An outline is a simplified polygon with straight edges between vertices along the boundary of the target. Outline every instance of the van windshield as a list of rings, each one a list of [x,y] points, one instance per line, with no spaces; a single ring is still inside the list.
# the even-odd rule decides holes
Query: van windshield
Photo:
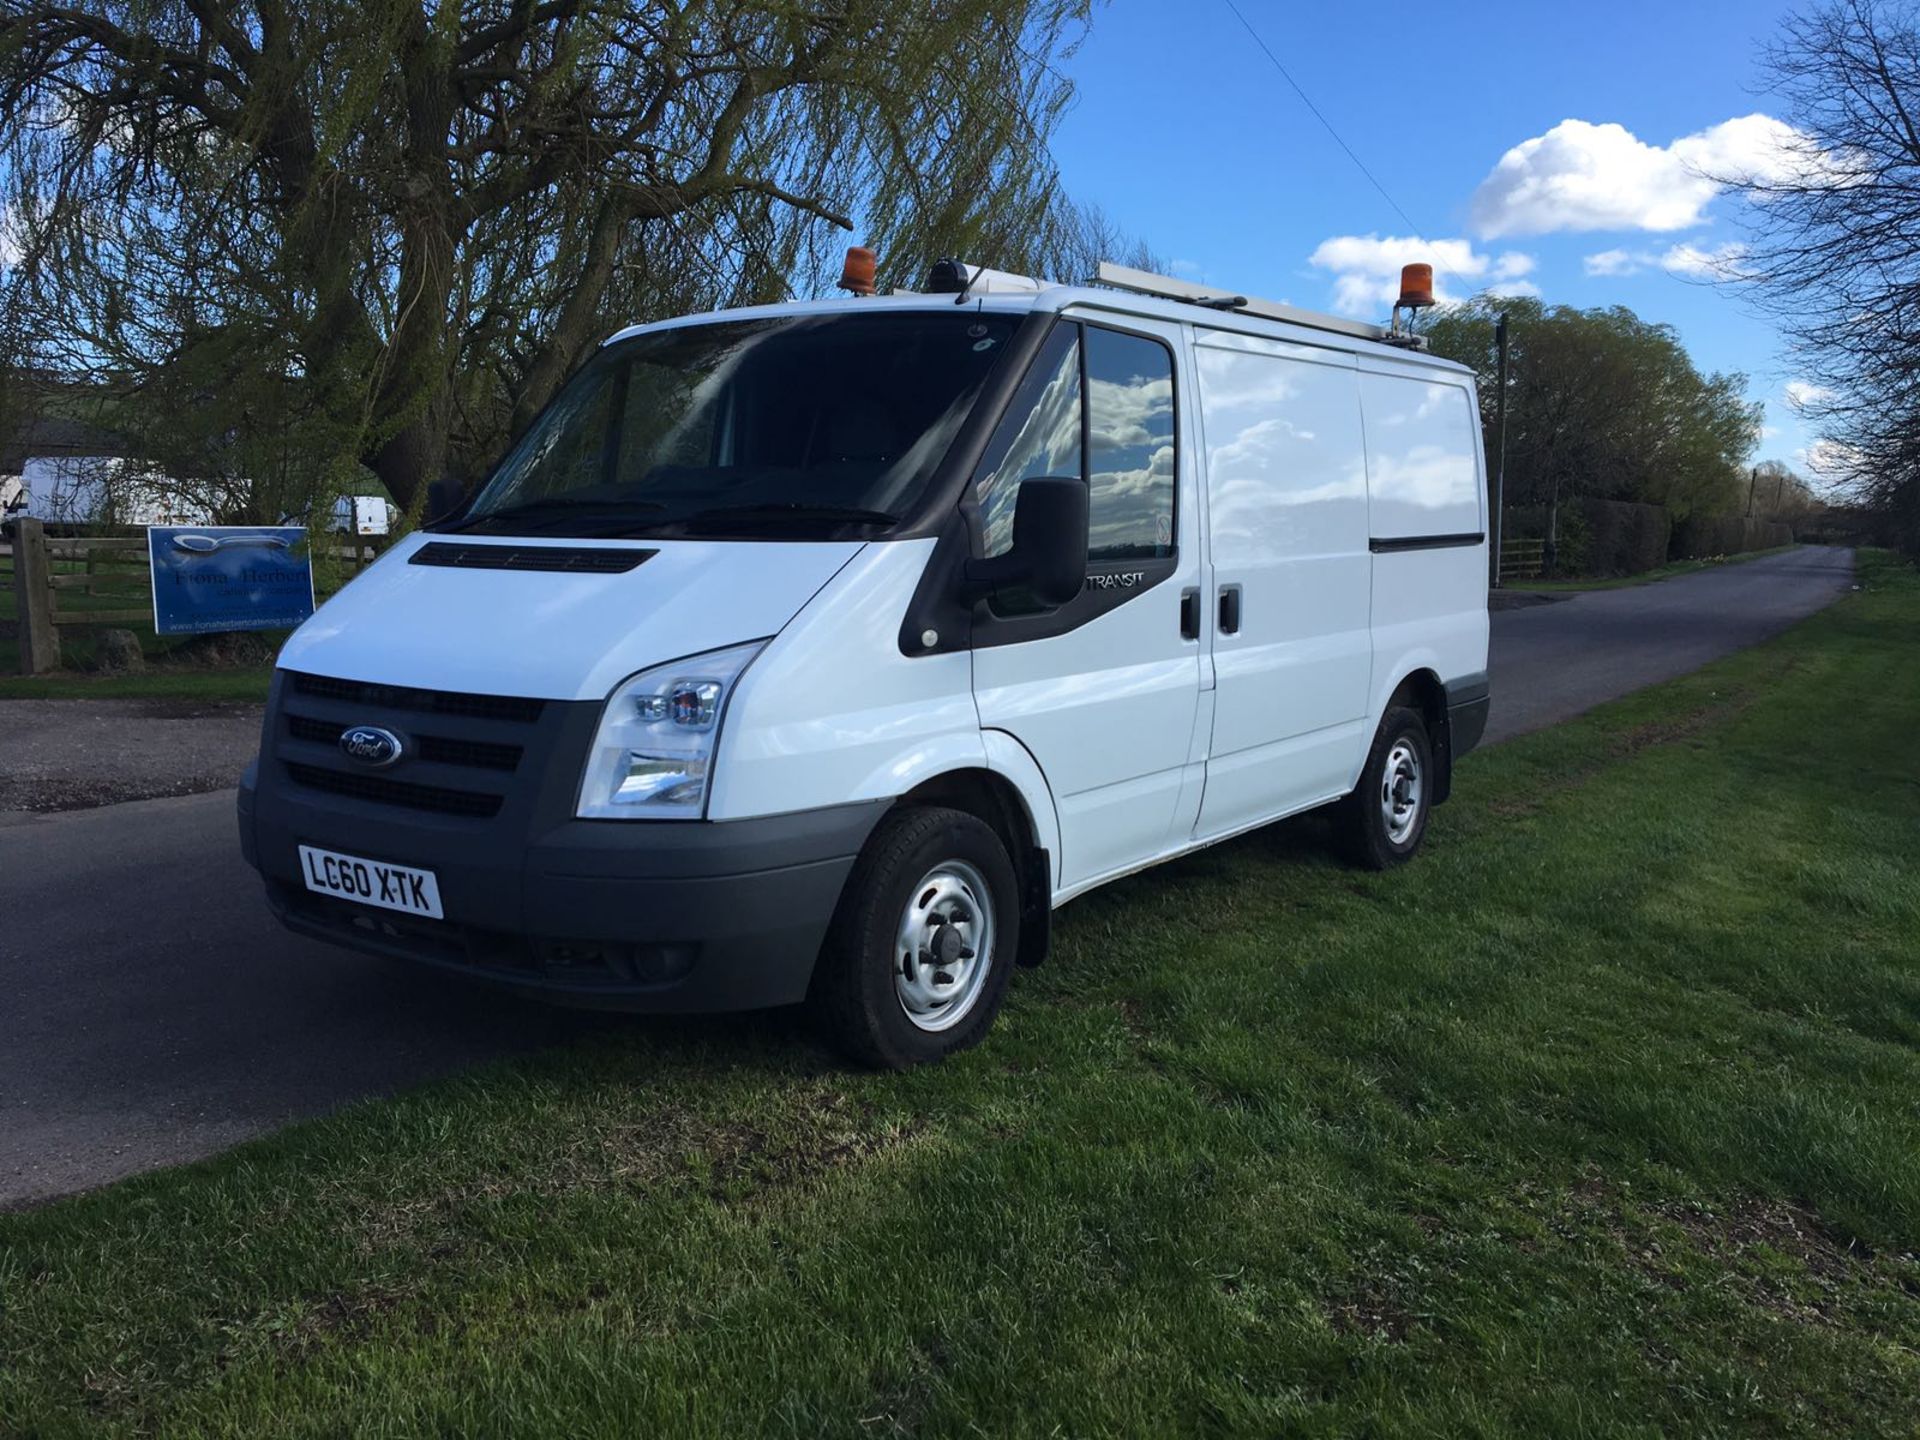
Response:
[[[451,529],[483,533],[566,536],[697,536],[705,538],[834,538],[881,535],[915,511],[937,466],[1011,338],[1019,317],[964,311],[796,316],[687,325],[651,332],[605,348],[567,385],[521,439]]]

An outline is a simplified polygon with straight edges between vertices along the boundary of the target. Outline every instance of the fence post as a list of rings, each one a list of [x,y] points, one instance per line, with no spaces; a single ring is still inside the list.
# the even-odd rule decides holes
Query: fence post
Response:
[[[41,520],[23,515],[13,520],[13,565],[21,675],[38,675],[55,669],[59,662],[59,643],[52,612],[54,594],[50,583],[51,563]]]

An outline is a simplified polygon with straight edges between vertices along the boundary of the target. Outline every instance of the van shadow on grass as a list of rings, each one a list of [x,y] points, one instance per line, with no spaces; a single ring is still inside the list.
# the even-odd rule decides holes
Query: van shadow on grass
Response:
[[[1040,972],[1066,984],[1065,970],[1082,970],[1091,953],[1102,948],[1102,932],[1118,918],[1154,924],[1168,909],[1182,910],[1228,899],[1252,867],[1276,872],[1274,877],[1347,868],[1334,854],[1331,826],[1324,812],[1313,811],[1271,824],[1104,885],[1060,908],[1052,917],[1053,950]],[[575,1043],[628,1053],[632,1064],[660,1074],[687,1074],[729,1065],[772,1078],[849,1069],[823,1039],[804,1005],[778,1009],[695,1016],[671,1016],[585,1011],[571,1012],[573,1035],[562,1041],[563,1051]],[[1019,971],[1014,975],[1008,1003],[1042,988],[1022,983],[1035,972]]]

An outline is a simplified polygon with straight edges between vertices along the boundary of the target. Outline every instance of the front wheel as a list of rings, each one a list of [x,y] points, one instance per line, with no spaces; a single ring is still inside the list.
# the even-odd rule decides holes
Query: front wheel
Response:
[[[819,961],[812,1000],[831,1040],[861,1063],[894,1069],[935,1061],[983,1039],[1002,1001],[1019,943],[1018,885],[1012,863],[995,831],[973,815],[940,806],[900,808],[882,821],[855,864]]]
[[[1355,864],[1372,869],[1386,869],[1411,859],[1422,843],[1430,811],[1435,777],[1431,744],[1423,717],[1414,710],[1396,706],[1384,716],[1355,790],[1334,807],[1335,838],[1343,854]]]

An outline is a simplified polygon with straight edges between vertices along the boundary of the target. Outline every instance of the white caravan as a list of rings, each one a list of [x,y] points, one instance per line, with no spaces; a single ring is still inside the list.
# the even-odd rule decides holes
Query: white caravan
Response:
[[[91,524],[109,521],[128,526],[213,524],[214,513],[208,502],[211,487],[203,484],[189,484],[124,458],[112,456],[26,457],[20,479],[24,494],[20,503],[8,506],[53,524]]]
[[[933,1060],[981,1038],[1016,966],[1044,957],[1052,910],[1100,883],[1310,808],[1332,804],[1336,836],[1357,862],[1381,868],[1409,858],[1487,716],[1487,495],[1473,377],[1389,332],[1104,266],[1101,287],[1057,287],[945,265],[927,292],[733,310],[629,329],[606,341],[458,514],[400,542],[296,632],[280,656],[259,757],[240,790],[240,835],[281,919],[299,932],[584,1004],[674,1012],[813,1003],[850,1053],[883,1066]]]

